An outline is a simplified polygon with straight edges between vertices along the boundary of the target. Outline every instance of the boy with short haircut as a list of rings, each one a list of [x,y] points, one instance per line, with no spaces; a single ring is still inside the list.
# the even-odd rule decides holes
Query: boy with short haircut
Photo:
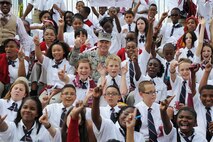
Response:
[[[97,70],[98,70],[101,76],[101,77],[98,82],[98,84],[104,84],[104,82],[106,82],[105,86],[108,87],[110,85],[114,85],[120,88],[120,92],[122,96],[124,96],[126,95],[128,91],[127,87],[126,78],[127,67],[126,66],[121,69],[121,63],[121,59],[116,55],[113,54],[108,56],[105,62],[106,66],[107,67],[103,67],[100,63],[99,65]],[[100,104],[102,106],[106,105],[105,100],[104,101],[102,96]],[[119,75],[120,69],[121,71],[121,76]],[[107,75],[106,76],[106,71],[109,74]]]
[[[46,109],[47,111],[48,115],[48,119],[50,123],[54,125],[54,127],[62,127],[63,123],[63,120],[66,114],[73,105],[74,102],[76,98],[76,91],[75,87],[71,84],[66,84],[62,89],[60,99],[63,101],[60,103],[55,103],[47,105],[44,109],[43,111],[44,113]]]
[[[175,96],[173,100],[171,101],[170,106],[174,107],[175,114],[174,112],[175,116],[180,107],[184,106],[185,105],[189,107],[193,107],[193,97],[195,92],[194,92],[196,85],[192,85],[189,83],[192,83],[195,78],[192,78],[191,75],[194,74],[191,70],[192,68],[191,60],[186,58],[182,58],[178,61],[172,61],[170,65],[170,82],[172,87],[172,91]],[[179,76],[176,72],[176,67],[178,67]]]
[[[77,12],[80,12],[81,8],[83,8],[85,5],[86,4],[82,1],[77,1],[76,4],[76,8]]]
[[[93,24],[88,18],[89,15],[91,10],[90,9],[89,7],[85,6],[81,8],[79,12],[83,17],[84,19],[84,24],[88,25],[89,27],[93,28]]]
[[[195,95],[193,99],[194,101],[195,110],[197,114],[197,126],[201,131],[206,138],[208,142],[212,140],[213,140],[212,136],[213,132],[213,122],[212,124],[213,118],[213,86],[208,80],[209,75],[212,69],[212,66],[210,62],[208,63],[207,63],[205,67],[205,71],[201,80],[199,87],[199,94]]]
[[[156,95],[157,94],[154,83],[151,81],[143,81],[139,83],[138,91],[139,89],[139,94],[143,100],[134,106],[138,109],[142,116],[141,119],[143,125],[142,126],[140,130],[141,133],[143,134],[146,141],[150,141],[157,142],[155,141],[161,142],[165,142],[165,140],[163,130],[163,124],[161,118],[160,112],[160,108],[159,104],[155,103]]]
[[[126,33],[131,31],[135,31],[135,28],[136,24],[134,22],[134,16],[135,16],[132,10],[127,10],[124,15],[124,19],[126,23],[126,24],[122,26],[122,33]]]

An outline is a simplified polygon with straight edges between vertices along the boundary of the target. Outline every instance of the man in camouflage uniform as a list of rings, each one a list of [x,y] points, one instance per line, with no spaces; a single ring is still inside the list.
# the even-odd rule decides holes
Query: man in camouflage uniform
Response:
[[[88,58],[89,59],[92,66],[92,77],[96,83],[100,77],[100,75],[97,70],[98,63],[99,64],[105,64],[105,61],[107,57],[109,54],[108,50],[111,45],[111,34],[107,33],[100,32],[98,38],[97,47],[93,50],[89,50],[85,51],[82,53],[80,53],[80,49],[81,41],[78,37],[75,42],[75,46],[72,51],[70,56],[70,60],[69,60],[71,65],[76,66],[77,63],[79,59],[86,58]]]

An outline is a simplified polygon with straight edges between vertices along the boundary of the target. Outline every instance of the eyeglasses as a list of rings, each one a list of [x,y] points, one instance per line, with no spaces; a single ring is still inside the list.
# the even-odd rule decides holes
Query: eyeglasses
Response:
[[[113,93],[106,93],[106,96],[116,96],[120,94],[117,93],[111,92]]]
[[[3,1],[4,2],[0,2],[1,5],[5,5],[3,4],[9,5],[13,5],[9,2]]]
[[[69,96],[67,95],[73,96],[77,95],[74,93],[64,92],[66,93],[62,93],[62,95]]]
[[[142,92],[149,95],[155,95],[159,92],[157,91],[153,91],[155,92]]]

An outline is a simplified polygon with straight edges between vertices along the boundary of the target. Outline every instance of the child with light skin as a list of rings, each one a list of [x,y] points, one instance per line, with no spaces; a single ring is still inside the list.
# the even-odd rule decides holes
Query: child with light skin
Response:
[[[120,89],[121,96],[124,98],[127,95],[128,91],[126,80],[127,66],[127,65],[121,68],[121,62],[120,58],[116,55],[113,54],[108,56],[105,63],[106,65],[106,67],[103,67],[103,65],[99,64],[97,69],[101,76],[101,77],[98,82],[98,84],[102,84],[103,86],[104,82],[106,82],[105,86],[113,85],[117,85]],[[102,97],[101,99],[101,106],[104,106],[105,102]],[[120,70],[121,72],[121,77],[119,74]],[[105,74],[108,73],[108,75]]]
[[[29,95],[29,87],[27,83],[25,81],[21,80],[16,80],[12,85],[6,95],[3,99],[0,99],[0,115],[5,116],[3,115],[7,115],[9,116],[5,119],[9,121],[13,121],[15,118],[17,114],[17,112],[21,104],[23,99]]]
[[[100,115],[99,102],[103,91],[101,86],[95,88],[93,93],[93,97],[92,116],[92,120],[94,124],[93,127],[94,132],[97,139],[97,141],[106,141],[112,139],[118,140],[121,141],[125,141],[126,131],[126,121],[129,113],[133,113],[134,111],[134,107],[128,106],[124,107],[119,111],[118,116],[118,121],[115,125],[111,120],[106,119]],[[140,128],[141,127],[139,119],[135,120],[137,121],[134,128],[134,137],[138,137],[137,138],[135,141],[135,142],[140,141],[140,142],[144,142],[144,139],[141,133],[137,133]],[[141,115],[138,113],[137,111],[137,115]],[[107,135],[104,134],[108,133],[107,134]]]
[[[197,115],[194,109],[187,107],[183,107],[178,111],[177,116],[176,125],[177,123],[177,128],[173,127],[172,123],[170,121],[169,117],[167,113],[167,109],[173,97],[172,97],[168,99],[162,102],[161,102],[160,106],[161,118],[163,122],[163,125],[164,131],[166,135],[167,141],[176,142],[183,142],[188,141],[195,142],[199,141],[200,142],[207,142],[204,136],[199,130],[195,128],[197,121]]]
[[[139,90],[139,95],[140,95],[142,100],[137,104],[134,106],[138,109],[142,116],[141,119],[143,125],[142,126],[140,130],[140,131],[144,136],[146,140],[151,141],[151,140],[156,141],[156,140],[159,141],[159,142],[164,140],[164,134],[162,128],[162,121],[160,115],[160,109],[159,104],[155,102],[157,96],[157,92],[154,83],[151,81],[141,81],[138,88]],[[156,133],[155,138],[150,138],[149,124],[150,120],[148,120],[148,116],[150,112],[152,116],[154,125],[155,125],[155,129]]]
[[[172,61],[170,65],[170,80],[172,88],[173,94],[175,94],[175,96],[170,105],[171,106],[172,106],[174,110],[174,114],[176,115],[177,111],[178,110],[185,105],[189,107],[193,107],[193,97],[196,93],[196,89],[195,74],[199,68],[199,66],[194,66],[192,65],[190,60],[185,58],[182,58],[178,61]],[[179,77],[176,72],[176,67],[178,67],[178,71],[180,75]]]
[[[61,103],[55,103],[47,105],[43,110],[43,112],[48,112],[48,117],[49,121],[53,126],[58,128],[63,126],[63,122],[62,124],[61,122],[62,113],[64,112],[64,109],[66,109],[65,115],[69,110],[73,105],[73,104],[76,99],[76,91],[74,86],[70,84],[67,84],[62,88],[60,96]]]
[[[60,102],[60,96],[59,92],[60,92],[62,87],[65,85],[58,77],[58,72],[64,68],[64,64],[66,67],[67,74],[68,73],[72,73],[74,72],[74,68],[71,66],[67,60],[67,58],[69,51],[69,47],[66,43],[60,42],[56,42],[52,44],[49,48],[47,52],[47,56],[45,56],[43,55],[41,50],[40,49],[38,38],[34,38],[34,42],[36,47],[35,49],[35,53],[38,60],[42,65],[47,72],[51,72],[51,74],[47,74],[46,78],[47,80],[47,88],[41,93],[44,93],[40,95],[40,98],[42,98],[46,95],[50,95],[48,96],[50,97],[52,102],[57,101],[55,102]]]
[[[65,69],[58,72],[58,77],[59,77],[61,81],[65,82],[67,85],[67,83],[72,84],[76,87],[76,97],[77,95],[76,101],[79,100],[85,100],[85,102],[87,102],[89,98],[87,97],[87,93],[88,95],[90,89],[95,87],[96,85],[95,83],[90,77],[92,69],[91,64],[89,60],[85,58],[84,58],[80,60],[79,60],[77,65],[76,68],[76,73],[75,75],[71,74],[67,74],[65,73]]]
[[[147,37],[148,29],[149,28],[148,25],[148,21],[147,19],[143,17],[139,17],[136,21],[136,25],[135,32],[137,37],[138,47],[143,50],[145,50],[145,45]]]
[[[205,42],[204,39],[204,33],[206,22],[204,18],[203,18],[199,20],[199,22],[201,26],[200,32],[198,40],[198,45],[196,49],[195,58],[194,62],[200,64],[201,67],[197,73],[196,76],[202,76],[204,72],[205,66],[210,60],[213,61],[213,50],[212,43],[213,35],[212,37],[213,31],[213,20],[211,20],[209,29],[210,27],[211,38],[210,42]],[[213,73],[211,72],[208,79],[210,80],[213,79]],[[201,78],[196,78],[196,80],[199,84]]]
[[[185,45],[185,47],[178,50],[177,51],[176,56],[176,60],[177,60],[181,58],[187,58],[191,60],[192,61],[194,61],[195,57],[194,55],[196,50],[195,46],[195,42],[197,39],[196,35],[193,31],[191,32],[187,32],[183,35],[182,39],[183,37],[183,42]]]

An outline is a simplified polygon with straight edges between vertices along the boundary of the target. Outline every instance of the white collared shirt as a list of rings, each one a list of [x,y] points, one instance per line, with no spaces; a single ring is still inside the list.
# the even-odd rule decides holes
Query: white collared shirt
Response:
[[[182,53],[180,54],[179,59],[183,58],[187,58],[191,60],[193,62],[196,55],[195,56],[196,49],[197,48],[193,47],[190,49],[189,49],[187,47],[179,49],[179,53],[180,52]],[[190,57],[187,57],[187,54],[189,50],[192,52],[194,56],[193,55],[193,59],[190,55]]]
[[[146,38],[145,33],[141,34],[139,31],[138,35],[137,39],[138,37],[138,46],[140,50],[141,48],[142,52],[146,50],[145,49]],[[140,43],[140,37],[143,36],[144,36],[144,43],[142,40]]]
[[[173,23],[164,23],[161,29],[160,30],[159,36],[160,35],[164,36],[162,38],[161,45],[164,45],[166,43],[172,42],[173,44],[174,40],[176,43],[177,41],[184,33],[183,27],[175,28],[174,29],[173,34],[174,35],[170,36],[173,26]],[[180,24],[178,23],[176,24],[174,25],[176,25]],[[161,46],[162,49],[163,46]]]
[[[120,141],[121,142],[125,142],[125,137],[124,137],[119,129],[121,129],[118,123],[118,121],[115,125],[110,119],[106,119],[102,117],[102,121],[101,126],[99,131],[93,123],[93,130],[96,138],[98,142],[105,142],[111,139],[115,139]],[[134,134],[135,142],[145,142],[143,135],[141,133],[134,131]]]
[[[202,131],[202,133],[206,138],[206,129],[207,127],[206,114],[207,111],[205,107],[202,103],[200,99],[200,94],[198,93],[193,97],[194,107],[195,112],[196,110],[197,116],[197,126],[200,131],[201,133]],[[213,106],[211,107],[209,108],[211,108],[210,112],[212,120],[213,120]]]
[[[192,142],[207,142],[207,141],[204,136],[204,135],[201,134],[198,129],[194,128],[195,132],[194,130],[193,136],[194,134],[193,138],[191,137],[189,138],[192,138]],[[177,132],[176,128],[173,127],[171,131],[168,135],[164,136],[167,138],[167,141],[172,142],[177,142]],[[179,135],[180,137],[180,141],[182,142],[186,142],[182,135],[180,134],[180,130],[178,130]]]
[[[17,113],[17,112],[9,110],[8,107],[9,109],[10,105],[11,107],[13,102],[17,103],[18,107],[17,105],[18,110],[22,102],[22,100],[16,102],[11,99],[13,98],[8,99],[10,100],[2,99],[0,99],[0,116],[4,116],[7,115],[6,120],[9,121],[14,121],[15,117],[16,119]]]
[[[18,126],[16,126],[14,122],[6,122],[8,126],[8,129],[6,131],[2,132],[0,132],[0,137],[1,137],[3,141],[8,142],[19,142],[20,140],[25,134],[23,130],[23,126],[25,127],[22,121],[22,119],[18,124]],[[32,128],[33,129],[30,136],[31,136],[33,142],[61,142],[61,136],[60,129],[56,129],[56,133],[54,138],[50,135],[46,128],[45,128],[42,124],[38,134],[37,135],[37,131],[38,127],[35,122]]]
[[[154,120],[154,123],[156,131],[158,136],[157,140],[159,141],[157,142],[165,142],[165,140],[163,128],[163,123],[161,119],[160,111],[160,107],[159,104],[155,103],[153,103],[151,107],[152,109],[151,113]],[[142,116],[141,119],[142,123],[142,127],[141,127],[140,131],[144,136],[144,137],[147,141],[149,138],[148,120],[148,109],[149,107],[142,101],[140,102],[139,103],[135,105],[136,109],[137,107]]]
[[[64,108],[64,107],[63,103],[53,103],[48,105],[43,109],[43,113],[45,113],[45,108],[47,111],[48,115],[48,119],[51,124],[55,127],[60,127],[60,123],[61,115],[63,111],[62,108]],[[67,109],[66,113],[71,109],[72,105],[68,107],[66,107],[66,111]]]
[[[71,74],[68,75],[69,79],[69,84],[72,84],[76,87],[76,99],[74,103],[74,104],[79,100],[84,100],[86,96],[88,91],[89,91],[90,87],[90,84],[89,79],[88,77],[86,81],[84,81],[86,84],[87,89],[83,89],[76,86],[75,86],[74,81],[76,77],[75,75]]]
[[[19,60],[18,57],[15,61],[14,59],[15,63],[14,62],[15,66],[14,68],[12,65],[8,65],[9,76],[10,78],[10,83],[13,83],[18,77],[18,72],[19,64]],[[28,70],[29,64],[26,60],[24,60],[25,72],[27,74],[28,74]]]
[[[106,87],[111,86],[109,85],[113,85],[112,77],[110,75],[106,75],[105,80],[106,78]],[[118,88],[120,88],[121,80],[121,76],[120,75],[116,75],[118,76],[114,77],[116,84],[117,82]],[[100,106],[107,106],[107,103],[105,99],[104,100],[104,96],[101,96],[100,101]],[[100,86],[101,82],[101,78],[99,78],[98,83]]]
[[[58,76],[58,72],[64,69],[64,65],[66,65],[66,72],[72,74],[74,73],[74,67],[70,65],[68,61],[65,59],[63,59],[61,64],[58,65],[58,68],[54,68],[51,66],[55,65],[55,60],[53,60],[45,56],[42,57],[44,57],[43,61],[42,66],[47,72],[47,85],[57,86],[57,88],[61,88],[66,84],[60,80]]]

